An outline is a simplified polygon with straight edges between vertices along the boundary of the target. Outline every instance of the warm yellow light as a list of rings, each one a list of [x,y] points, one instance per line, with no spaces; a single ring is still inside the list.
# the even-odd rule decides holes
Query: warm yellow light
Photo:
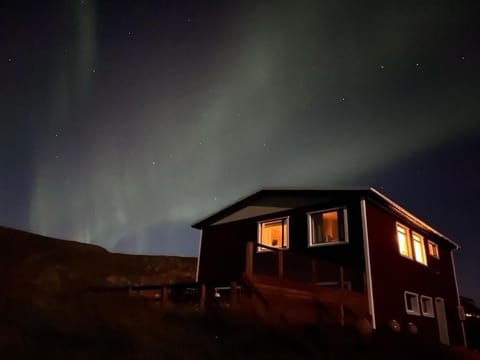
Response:
[[[323,219],[324,233],[325,242],[334,242],[339,241],[338,230],[338,215],[337,211],[333,211],[331,212],[327,212],[322,214]]]
[[[425,265],[427,264],[425,252],[424,242],[422,236],[416,233],[412,233],[413,242],[415,259],[416,261]]]
[[[288,229],[285,220],[277,220],[279,221],[274,221],[266,223],[261,224],[261,244],[266,245],[271,247],[275,247],[282,248],[287,246],[288,233]]]
[[[397,231],[397,240],[400,254],[409,258],[412,258],[410,242],[408,230],[407,228],[399,224],[398,223],[396,227]]]
[[[439,259],[439,252],[438,245],[430,241],[428,241],[428,249],[429,255],[438,259]]]

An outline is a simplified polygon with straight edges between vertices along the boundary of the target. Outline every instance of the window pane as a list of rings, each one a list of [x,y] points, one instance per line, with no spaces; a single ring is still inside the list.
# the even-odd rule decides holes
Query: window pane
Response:
[[[428,241],[428,247],[429,255],[438,259],[439,259],[439,253],[437,244],[434,243],[430,241]]]
[[[426,265],[427,264],[426,259],[423,238],[421,235],[414,233],[413,232],[412,239],[413,237],[413,241],[415,260],[418,262]]]
[[[410,243],[409,237],[408,230],[407,228],[401,225],[397,224],[397,240],[400,254],[407,257],[412,258]]]
[[[413,315],[419,315],[420,313],[418,294],[407,292],[406,291],[404,295],[405,303],[405,308],[407,313]]]
[[[423,296],[422,295],[420,299],[421,305],[422,315],[429,317],[434,317],[433,300],[431,297]]]
[[[281,248],[287,246],[287,225],[285,220],[279,220],[266,223],[262,223],[261,226],[260,243],[267,246]]]
[[[329,212],[310,214],[311,226],[311,234],[312,238],[311,240],[312,244],[332,243],[335,242],[343,241],[342,229],[339,225],[339,211],[329,211]]]

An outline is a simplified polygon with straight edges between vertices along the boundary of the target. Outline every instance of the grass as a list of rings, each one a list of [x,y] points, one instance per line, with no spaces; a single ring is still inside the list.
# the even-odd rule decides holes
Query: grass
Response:
[[[474,359],[475,354],[458,352],[419,343],[413,337],[401,337],[397,334],[379,333],[365,339],[351,328],[313,326],[301,328],[273,328],[253,318],[220,311],[201,313],[190,308],[176,308],[168,310],[154,306],[150,303],[118,294],[97,294],[85,293],[68,296],[34,295],[45,297],[40,301],[30,302],[13,298],[4,299],[0,312],[3,321],[0,327],[0,349],[3,359],[34,358],[63,359],[213,359],[354,359],[410,359],[414,358],[457,359]]]

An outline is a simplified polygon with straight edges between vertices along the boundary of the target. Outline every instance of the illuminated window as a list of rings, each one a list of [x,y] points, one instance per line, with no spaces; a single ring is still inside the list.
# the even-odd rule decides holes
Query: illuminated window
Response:
[[[412,315],[420,315],[420,310],[419,299],[418,294],[411,292],[405,291],[404,293],[404,297],[406,313]]]
[[[428,251],[429,255],[433,257],[438,259],[440,258],[439,253],[438,245],[432,242],[433,241],[428,241]]]
[[[265,245],[270,247],[279,248],[288,248],[288,218],[283,218],[270,221],[262,222],[258,223],[258,244]],[[267,248],[258,247],[258,251],[263,251],[268,250]]]
[[[326,211],[308,213],[309,243],[310,246],[325,245],[348,242],[348,237],[346,213],[346,209],[342,208],[343,209],[334,209]]]
[[[420,298],[421,310],[423,316],[429,317],[433,317],[435,316],[434,313],[433,300],[431,297],[423,296],[423,294]]]
[[[408,228],[402,225],[398,224],[396,226],[397,236],[397,240],[400,254],[413,260],[411,245],[409,230]]]
[[[424,242],[423,236],[420,235],[414,232],[412,232],[413,245],[415,258],[416,261],[422,264],[427,265]]]

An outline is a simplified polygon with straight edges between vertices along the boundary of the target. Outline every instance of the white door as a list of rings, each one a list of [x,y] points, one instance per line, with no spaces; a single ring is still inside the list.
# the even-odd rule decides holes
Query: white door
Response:
[[[445,309],[444,299],[442,298],[436,297],[435,300],[435,307],[437,318],[439,333],[439,337],[440,343],[447,345],[450,345],[448,329],[447,320]]]

